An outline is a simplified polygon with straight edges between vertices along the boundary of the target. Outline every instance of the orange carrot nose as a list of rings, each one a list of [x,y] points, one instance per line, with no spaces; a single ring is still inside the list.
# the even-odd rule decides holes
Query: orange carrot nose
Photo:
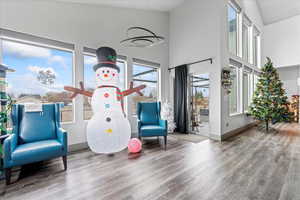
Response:
[[[108,74],[104,74],[104,77],[107,78],[108,76]]]

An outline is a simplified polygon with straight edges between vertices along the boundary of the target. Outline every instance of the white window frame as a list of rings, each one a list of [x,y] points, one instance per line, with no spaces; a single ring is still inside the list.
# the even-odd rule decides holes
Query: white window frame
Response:
[[[153,65],[145,63],[146,62],[137,62],[133,61],[132,64],[133,65],[138,65],[142,66],[149,67],[157,69],[157,100],[160,101],[161,97],[161,79],[160,81],[161,70],[160,65],[155,63]],[[133,73],[130,75],[132,79],[130,80],[134,81],[133,78]],[[150,61],[149,63],[151,63]]]
[[[244,76],[245,73],[247,76],[247,87],[248,91],[247,98],[248,108],[251,104],[252,98],[253,91],[252,93],[253,88],[252,77],[253,77],[252,73],[253,75],[253,70],[248,67],[244,66],[243,73],[243,75]],[[246,104],[245,106],[244,92],[243,95],[242,94],[243,99],[243,112],[246,113],[249,111],[249,110],[245,108]],[[242,78],[242,83],[243,87],[242,87],[244,90],[244,77],[243,77]],[[245,91],[241,91],[243,92]]]
[[[242,37],[241,32],[241,22],[242,20],[241,9],[237,3],[234,1],[232,0],[228,2],[227,9],[227,28],[228,26],[227,32],[228,36],[227,37],[227,47],[229,54],[240,57],[242,56],[241,49],[242,42],[240,41]],[[229,47],[229,31],[228,14],[229,16],[228,10],[228,6],[232,7],[236,12],[237,28],[236,26],[237,31],[236,36],[236,52],[231,52],[230,48]]]
[[[236,0],[228,0],[228,4],[226,8],[227,10],[227,34],[229,34],[228,11],[228,6],[230,6],[236,10],[237,14],[237,55],[232,53],[229,48],[229,41],[227,41],[227,54],[229,60],[233,60],[233,64],[230,62],[229,66],[231,66],[238,68],[237,77],[238,90],[237,95],[237,113],[230,113],[230,106],[228,106],[229,110],[229,116],[233,116],[243,114],[245,114],[247,111],[244,106],[243,91],[243,79],[244,67],[246,67],[249,71],[253,71],[248,76],[248,104],[251,105],[255,87],[254,84],[255,79],[253,74],[258,71],[261,63],[261,35],[258,29],[248,17],[241,6],[237,2]],[[245,59],[245,56],[243,56],[243,26],[247,25],[248,37],[248,59]],[[254,58],[253,51],[254,43],[253,45],[255,33],[257,33],[258,37],[257,41],[257,65],[254,65]],[[227,40],[229,40],[229,36],[227,36]],[[230,105],[230,102],[227,104]]]
[[[243,63],[253,68],[259,68],[259,67],[261,63],[261,35],[259,30],[252,22],[248,17],[244,11],[235,0],[230,0],[228,1],[227,10],[227,22],[226,20],[227,26],[227,49],[229,57],[238,60]],[[228,10],[228,6],[231,6],[237,13],[237,52],[236,54],[231,52],[229,48],[229,31],[228,14],[229,16]],[[245,60],[244,56],[243,55],[243,26],[247,26],[248,30],[248,60]],[[254,61],[254,57],[253,53],[254,43],[253,45],[255,35],[257,35],[257,63],[255,66]]]
[[[252,48],[251,53],[252,51],[252,63],[255,67],[259,67],[260,65],[260,58],[261,53],[260,49],[261,41],[261,37],[260,32],[256,26],[253,26],[252,31]],[[255,60],[254,50],[255,44],[254,46],[255,41],[255,37],[257,41],[256,48],[256,63],[254,62]]]
[[[251,51],[250,45],[251,41],[251,29],[252,23],[248,17],[247,17],[245,13],[241,16],[243,16],[242,23],[242,36],[241,40],[242,46],[242,59],[247,62],[250,63],[251,59],[250,57]],[[248,36],[247,41],[248,46],[247,50],[248,56],[247,54],[247,59],[246,59],[243,51],[244,49],[244,44],[245,46],[243,39],[243,28],[245,25],[246,29],[246,30],[248,34],[246,35]]]
[[[29,45],[38,47],[51,49],[69,52],[72,53],[72,84],[71,84],[74,88],[75,84],[75,48],[71,49],[53,45],[52,45],[47,42],[59,43],[61,43],[62,42],[51,40],[45,39],[33,36],[15,32],[11,31],[7,31],[9,35],[10,34],[14,36],[15,35],[26,38],[33,38],[35,41],[28,40],[13,37],[0,34],[0,45],[1,43],[0,49],[1,47],[0,54],[0,59],[1,63],[3,60],[2,49],[3,45],[2,42],[5,41],[9,41],[26,45]],[[71,121],[67,121],[65,122],[61,121],[61,124],[71,124],[75,123],[76,115],[75,99],[72,99],[72,104],[73,118]],[[72,46],[69,44],[67,44],[67,46]],[[46,42],[44,43],[42,41],[45,40]],[[41,41],[42,42],[37,42],[36,41]],[[48,43],[49,44],[44,44],[46,43]]]
[[[242,114],[243,108],[242,99],[243,93],[243,88],[241,83],[242,79],[242,71],[243,73],[242,67],[238,66],[235,65],[230,63],[229,66],[231,68],[235,68],[237,72],[237,95],[236,99],[237,105],[237,111],[232,113],[231,114],[230,107],[229,105],[228,108],[229,112],[229,116],[233,116],[237,115]],[[228,102],[230,106],[230,98]]]

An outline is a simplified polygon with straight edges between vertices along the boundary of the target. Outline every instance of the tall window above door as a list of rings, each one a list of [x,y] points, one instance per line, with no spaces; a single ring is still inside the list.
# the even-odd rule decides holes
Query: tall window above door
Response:
[[[251,23],[247,16],[245,15],[243,15],[242,33],[242,56],[244,60],[245,61],[250,63],[250,31]]]
[[[228,6],[228,44],[229,52],[235,55],[238,55],[238,11],[234,6],[233,4],[229,3]]]
[[[261,38],[259,30],[247,15],[243,8],[237,2],[237,0],[229,0],[227,8],[227,14],[228,18],[227,19],[228,41],[228,53],[229,58],[235,59],[244,64],[251,67],[259,67],[260,63],[260,42]]]

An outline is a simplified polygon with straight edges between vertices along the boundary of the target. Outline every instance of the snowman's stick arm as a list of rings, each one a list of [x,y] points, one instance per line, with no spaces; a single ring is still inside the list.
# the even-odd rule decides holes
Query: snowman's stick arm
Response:
[[[139,91],[145,88],[147,86],[145,85],[141,85],[137,87],[133,88],[133,84],[131,81],[130,86],[130,88],[129,89],[122,92],[122,96],[127,96],[133,93],[137,93],[141,96],[143,96],[143,94]]]
[[[65,85],[64,90],[71,92],[73,92],[72,96],[70,97],[73,98],[75,97],[79,94],[81,94],[88,97],[92,97],[92,95],[93,93],[89,91],[83,90],[85,89],[80,89],[68,86],[66,86]]]

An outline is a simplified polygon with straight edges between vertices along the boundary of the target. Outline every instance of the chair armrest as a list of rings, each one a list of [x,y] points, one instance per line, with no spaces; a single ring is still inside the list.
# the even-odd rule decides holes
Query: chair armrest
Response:
[[[15,134],[11,134],[9,137],[4,140],[3,149],[3,156],[4,162],[11,160],[11,155],[13,151],[14,151],[17,146],[17,135]]]
[[[140,129],[142,125],[142,122],[138,119],[137,118],[138,131],[138,133],[140,133]]]
[[[167,124],[167,120],[164,120],[160,119],[159,121],[159,125],[165,129],[166,129],[166,133],[168,128]]]
[[[58,140],[63,146],[67,148],[67,133],[64,129],[60,127],[60,128],[57,129],[57,134]]]
[[[11,135],[7,134],[4,134],[6,135],[0,135],[0,143],[2,144],[5,139]]]

